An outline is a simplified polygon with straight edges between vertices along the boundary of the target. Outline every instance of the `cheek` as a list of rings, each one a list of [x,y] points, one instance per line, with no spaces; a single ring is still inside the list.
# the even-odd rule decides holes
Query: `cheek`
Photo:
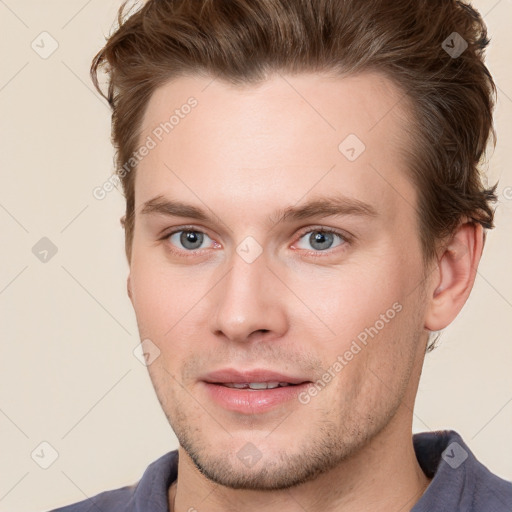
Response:
[[[170,322],[171,318],[165,320],[167,316],[168,304],[169,297],[172,295],[172,291],[166,286],[165,280],[161,279],[156,273],[147,270],[141,271],[135,266],[131,272],[132,294],[132,299],[133,305],[137,318],[145,324],[151,326],[155,326],[165,321]]]
[[[184,314],[182,310],[187,299],[187,295],[183,289],[184,285],[179,278],[173,279],[168,272],[163,271],[161,262],[156,261],[148,254],[143,254],[137,251],[133,251],[130,278],[132,293],[132,302],[142,336],[163,340],[166,334],[179,320]]]
[[[406,394],[419,344],[417,318],[414,301],[410,300],[405,304],[395,302],[391,308],[382,310],[384,317],[369,321],[355,336],[344,337],[336,350],[331,350],[331,357],[324,361],[331,366],[335,360],[341,363],[341,368],[333,380],[334,384],[331,394],[334,409],[341,409],[357,418],[365,418],[369,415],[376,418],[390,414]]]
[[[362,267],[359,272],[353,271],[332,276],[323,294],[322,314],[325,322],[335,334],[326,339],[316,338],[316,352],[321,354],[325,369],[335,374],[333,391],[342,403],[349,404],[359,403],[360,412],[380,408],[379,401],[387,402],[390,392],[403,393],[416,352],[416,338],[421,327],[421,306],[416,293],[411,293],[412,270],[397,257]]]
[[[304,297],[304,301],[320,320],[318,324],[327,334],[332,348],[342,350],[361,334],[361,339],[365,337],[365,329],[370,328],[377,323],[377,329],[382,330],[384,321],[387,328],[388,320],[394,318],[405,297],[404,291],[407,281],[399,270],[400,265],[396,263],[387,264],[382,260],[374,260],[366,264],[352,265],[331,270],[327,275],[317,276],[314,280],[301,278],[297,280],[300,285],[297,295]],[[323,325],[329,328],[324,330]]]
[[[159,347],[162,357],[168,367],[175,367],[178,361],[187,355],[190,351],[200,340],[204,340],[204,331],[207,327],[205,322],[209,317],[206,309],[208,301],[203,300],[205,292],[206,275],[199,276],[178,268],[172,271],[160,261],[151,261],[151,257],[143,258],[135,257],[132,261],[131,274],[132,300],[141,339],[148,338]]]

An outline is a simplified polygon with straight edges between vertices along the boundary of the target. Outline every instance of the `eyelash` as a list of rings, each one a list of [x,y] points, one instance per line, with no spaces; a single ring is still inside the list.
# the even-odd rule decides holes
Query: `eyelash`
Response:
[[[299,249],[314,257],[325,257],[332,254],[335,249],[344,250],[346,245],[352,243],[352,237],[346,233],[331,228],[319,227],[308,227],[298,233],[297,238],[298,241],[303,238],[305,234],[317,232],[324,234],[332,234],[337,236],[341,239],[342,243],[333,249],[329,249],[322,251],[310,251]],[[159,239],[162,241],[166,241],[174,234],[182,232],[192,232],[204,234],[209,237],[209,235],[200,229],[193,226],[182,226],[167,233]],[[184,250],[176,249],[170,242],[166,247],[169,251],[182,257],[194,257],[201,253],[207,249]]]

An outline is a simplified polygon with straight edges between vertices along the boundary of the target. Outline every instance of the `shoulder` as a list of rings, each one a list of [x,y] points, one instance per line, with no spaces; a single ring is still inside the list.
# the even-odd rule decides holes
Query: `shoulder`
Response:
[[[471,499],[472,509],[476,512],[510,512],[512,509],[512,481],[506,480],[491,472],[485,465],[477,460],[473,467],[473,478],[472,480],[474,485]]]
[[[124,511],[134,510],[133,505],[134,492],[136,488],[136,485],[132,485],[113,490],[103,492],[95,496],[76,503],[53,510],[49,512],[96,512],[101,511],[108,512],[116,510],[126,510]]]
[[[475,456],[459,434],[451,429],[442,431],[428,432],[413,435],[414,446],[419,463],[426,475],[432,479],[427,489],[411,512],[422,512],[432,510],[456,511],[463,510],[467,512],[510,512],[512,508],[512,483],[494,474],[484,465]]]
[[[167,491],[170,485],[177,477],[178,450],[174,450],[164,455],[149,465],[138,483],[113,490],[106,491],[76,503],[55,509],[50,512],[135,512],[142,512],[150,502],[152,506],[151,510],[155,512],[168,512]]]

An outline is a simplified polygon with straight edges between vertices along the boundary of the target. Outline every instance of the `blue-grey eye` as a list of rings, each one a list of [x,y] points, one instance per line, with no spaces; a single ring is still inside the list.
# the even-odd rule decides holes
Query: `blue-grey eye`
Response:
[[[304,249],[310,250],[312,246],[312,248],[317,251],[321,251],[335,247],[342,244],[344,240],[342,236],[336,233],[328,231],[319,230],[315,230],[309,232],[302,236],[297,247]],[[306,243],[310,243],[310,247],[300,246],[302,240],[306,239]],[[340,241],[337,245],[333,245],[337,237]]]
[[[171,243],[181,249],[192,250],[200,249],[202,245],[205,240],[205,238],[209,239],[208,235],[198,231],[186,230],[182,230],[176,232],[169,236],[169,239]]]

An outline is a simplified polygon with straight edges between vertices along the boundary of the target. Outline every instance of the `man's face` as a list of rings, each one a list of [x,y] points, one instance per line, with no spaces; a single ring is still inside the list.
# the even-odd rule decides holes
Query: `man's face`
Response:
[[[149,372],[159,400],[185,452],[208,477],[222,485],[259,489],[288,487],[309,479],[359,452],[384,432],[410,436],[412,408],[426,343],[424,324],[425,302],[421,282],[424,272],[415,206],[418,201],[398,149],[409,144],[407,126],[398,116],[400,93],[383,77],[373,74],[343,78],[309,75],[273,77],[260,86],[234,87],[215,79],[182,77],[156,91],[148,104],[140,140],[151,148],[138,167],[135,186],[135,223],[129,285],[140,333],[150,354]],[[181,202],[205,213],[200,219],[187,209],[154,207],[165,202]],[[161,129],[178,108],[172,129]],[[181,108],[192,95],[198,102],[193,108]]]

